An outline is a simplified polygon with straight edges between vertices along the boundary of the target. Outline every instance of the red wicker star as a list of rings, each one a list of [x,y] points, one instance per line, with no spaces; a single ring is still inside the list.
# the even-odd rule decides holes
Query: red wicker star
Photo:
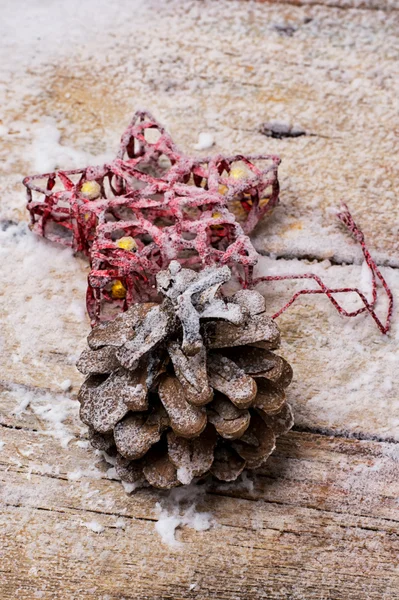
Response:
[[[227,264],[240,273],[246,283],[250,281],[257,255],[247,235],[263,215],[278,203],[279,187],[277,172],[280,158],[270,155],[248,156],[218,156],[200,159],[183,155],[163,128],[148,112],[138,111],[123,135],[116,159],[105,165],[28,177],[23,180],[27,191],[32,230],[53,241],[70,246],[77,252],[82,252],[90,258],[91,269],[87,297],[87,307],[92,323],[112,315],[112,307],[124,310],[133,303],[155,299],[155,274],[166,267],[173,258],[194,269],[214,263]]]

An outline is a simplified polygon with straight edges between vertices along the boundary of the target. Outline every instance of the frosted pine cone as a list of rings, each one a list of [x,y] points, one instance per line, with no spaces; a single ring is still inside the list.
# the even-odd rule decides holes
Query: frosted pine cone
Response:
[[[266,316],[264,299],[257,291],[241,290],[228,299],[221,297],[220,286],[231,278],[229,267],[210,267],[199,273],[182,267],[174,260],[168,269],[157,275],[157,290],[164,298],[162,304],[136,304],[113,321],[95,326],[88,338],[89,348],[82,353],[77,366],[87,377],[79,393],[81,420],[89,426],[92,446],[116,455],[115,469],[122,480],[138,484],[147,482],[155,487],[168,488],[188,483],[195,477],[202,476],[209,472],[222,481],[233,481],[245,468],[256,469],[263,464],[274,449],[276,436],[288,431],[293,423],[291,410],[286,401],[284,389],[291,382],[292,370],[286,361],[272,352],[279,346],[280,337],[276,323]]]

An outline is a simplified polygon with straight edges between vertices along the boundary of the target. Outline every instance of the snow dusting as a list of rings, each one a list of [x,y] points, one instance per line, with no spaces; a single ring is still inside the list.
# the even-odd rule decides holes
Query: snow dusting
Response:
[[[198,137],[198,142],[193,146],[197,150],[203,150],[211,148],[214,144],[214,138],[212,134],[204,132],[201,132]]]
[[[164,496],[160,501],[156,503],[156,510],[158,515],[158,519],[155,528],[164,543],[172,548],[180,548],[185,545],[176,538],[176,531],[180,528],[185,526],[196,531],[204,531],[209,529],[213,524],[213,518],[210,512],[201,512],[197,510],[197,505],[204,497],[205,488],[202,486],[193,483],[185,487],[173,489]]]
[[[155,504],[157,520],[151,534],[172,550],[184,550],[184,527],[198,533],[214,526],[214,516],[198,508],[205,495],[203,487],[194,484],[165,493],[136,490],[135,484],[117,485],[113,457],[105,456],[110,468],[93,466],[102,456],[89,448],[73,394],[82,381],[74,365],[90,330],[85,308],[88,265],[85,260],[32,234],[28,229],[22,178],[30,173],[100,164],[113,156],[123,129],[135,109],[145,105],[164,123],[182,149],[204,151],[217,144],[217,150],[228,154],[257,152],[281,155],[281,205],[256,230],[253,238],[256,248],[266,255],[259,262],[258,275],[313,272],[332,286],[357,285],[369,296],[370,276],[359,248],[335,220],[334,208],[343,196],[362,227],[373,255],[382,264],[399,267],[398,188],[398,58],[396,11],[337,11],[319,6],[305,8],[281,3],[201,2],[121,0],[117,5],[86,0],[62,0],[56,3],[34,1],[8,4],[1,17],[0,102],[2,109],[0,124],[0,292],[2,308],[0,334],[2,377],[1,414],[11,428],[5,428],[0,450],[11,476],[3,497],[7,503],[29,507],[18,533],[6,522],[8,541],[16,537],[33,566],[28,576],[39,585],[32,598],[47,598],[50,594],[43,571],[50,564],[37,562],[38,549],[56,556],[70,550],[60,534],[72,536],[72,559],[90,565],[99,578],[112,547],[107,547],[92,561],[92,537],[99,543],[106,539],[104,526],[96,520],[75,521],[77,533],[70,529],[72,521],[57,519],[48,538],[43,525],[46,513],[33,508],[57,503],[61,483],[67,487],[70,502],[101,511],[121,501],[120,511]],[[282,353],[294,367],[294,381],[287,397],[294,408],[297,426],[331,433],[399,441],[399,326],[396,308],[390,335],[382,337],[370,318],[342,319],[324,296],[301,297],[278,321],[282,331]],[[383,461],[366,448],[359,465],[352,454],[324,453],[338,463],[330,470],[320,462],[316,476],[340,490],[355,514],[353,495],[365,509],[374,510],[378,491],[391,489],[389,501],[396,505],[398,450],[396,444],[380,443]],[[259,285],[269,314],[280,308],[294,292],[310,285],[305,281]],[[278,140],[260,134],[259,126],[265,122],[299,123],[310,136]],[[163,569],[131,541],[128,519],[111,517],[117,535],[138,554],[138,568]],[[253,529],[265,530],[270,523],[290,521],[287,515],[274,519],[270,504],[255,502]],[[303,468],[316,478],[313,462],[295,459],[288,462],[285,484],[300,480]],[[256,484],[244,474],[236,484],[221,484],[220,491],[251,494]],[[317,491],[310,485],[297,509],[305,525],[306,502],[314,507]],[[399,270],[386,267],[382,270],[398,301],[399,295]],[[367,543],[379,545],[378,531],[360,550],[353,544],[352,561],[367,558]],[[294,42],[276,27],[284,14],[294,25]],[[36,442],[14,443],[15,424]],[[324,556],[332,555],[337,544],[332,525],[325,528],[332,541]],[[340,527],[342,547],[352,544],[349,527]],[[246,551],[257,553],[249,530],[244,530]],[[235,556],[237,573],[245,579],[248,565]],[[186,589],[197,594],[194,572],[190,573]],[[112,597],[95,588],[85,593],[107,600]],[[357,306],[355,297],[342,300],[349,310]],[[291,589],[286,592],[299,600],[307,594]],[[188,472],[179,468],[179,480],[188,480]],[[20,472],[26,488],[13,482]],[[270,483],[273,495],[278,487],[278,479]],[[272,529],[266,535],[289,535]],[[379,308],[383,314],[386,305],[382,295]],[[356,536],[366,536],[366,529],[358,528]],[[46,452],[50,441],[55,454]],[[389,548],[387,535],[382,554]]]
[[[399,440],[399,384],[392,377],[399,364],[399,323],[397,310],[395,311],[391,330],[387,336],[382,336],[372,319],[364,314],[351,319],[340,316],[331,305],[327,298],[322,296],[303,296],[285,313],[277,321],[282,331],[282,353],[293,366],[294,378],[289,394],[294,410],[296,423],[302,426],[320,428],[338,433],[371,436],[375,435],[388,439]],[[333,287],[359,286],[367,293],[370,289],[368,273],[364,266],[352,265],[343,266],[333,265],[327,260],[320,263],[262,257],[257,266],[257,274],[264,275],[303,273],[314,273]],[[296,282],[278,282],[260,284],[257,289],[266,296],[267,312],[272,313],[282,307],[292,294],[301,289],[318,287],[308,279]],[[381,268],[396,298],[399,298],[399,273],[397,269]],[[359,301],[353,293],[338,297],[344,307],[350,310],[360,307]],[[388,306],[384,292],[379,289],[378,314],[383,316]]]
[[[94,533],[101,534],[104,530],[105,528],[101,524],[94,520],[91,521],[86,523],[82,522],[81,524],[88,529],[94,532]]]
[[[72,386],[72,383],[70,379],[66,379],[59,384],[60,389],[64,392],[65,392],[69,391]]]
[[[76,402],[65,396],[60,394],[55,394],[37,389],[28,389],[23,386],[13,385],[4,393],[4,397],[10,406],[14,404],[12,412],[16,417],[23,419],[25,415],[32,413],[39,419],[43,426],[42,433],[53,437],[58,440],[62,447],[66,448],[71,440],[75,438],[78,407]]]

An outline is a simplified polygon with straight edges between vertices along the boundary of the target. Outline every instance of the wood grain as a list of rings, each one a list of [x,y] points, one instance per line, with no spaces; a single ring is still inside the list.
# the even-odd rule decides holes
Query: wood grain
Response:
[[[22,177],[46,165],[67,168],[112,159],[122,130],[137,107],[146,106],[167,126],[181,149],[193,154],[199,131],[209,131],[216,141],[210,152],[274,153],[281,155],[281,205],[254,231],[253,242],[263,257],[259,264],[264,273],[313,271],[332,285],[367,285],[359,248],[335,221],[331,210],[343,197],[350,206],[380,265],[396,296],[399,292],[398,181],[398,0],[294,0],[250,3],[242,1],[145,3],[132,10],[121,0],[111,15],[104,6],[91,16],[84,0],[75,15],[72,4],[49,5],[33,2],[16,12],[11,5],[2,17],[14,16],[8,29],[17,33],[4,49],[15,62],[1,70],[0,217],[0,324],[0,591],[2,600],[190,600],[399,600],[399,441],[398,322],[396,311],[391,335],[383,339],[371,321],[361,316],[351,323],[342,320],[324,298],[305,298],[279,319],[283,339],[282,352],[294,366],[295,377],[289,393],[296,417],[296,430],[282,438],[263,471],[234,485],[208,483],[197,496],[196,511],[210,511],[213,527],[200,532],[185,524],[176,530],[179,546],[164,545],[156,528],[160,510],[185,513],[190,504],[149,488],[128,495],[100,456],[87,446],[87,429],[79,422],[76,395],[82,379],[74,365],[88,331],[84,300],[88,268],[87,261],[27,233]],[[308,133],[302,138],[275,140],[259,133],[261,122],[272,120],[297,124]],[[298,287],[294,285],[262,285],[270,313],[279,308]],[[46,126],[50,136],[61,137],[46,154]],[[64,38],[56,39],[61,18],[65,24]],[[42,26],[50,16],[55,27]],[[33,22],[36,38],[28,37]],[[61,391],[68,379],[72,390]]]
[[[106,479],[104,473],[83,474],[78,482],[67,480],[78,464],[83,473],[93,471],[93,455],[73,444],[61,464],[53,443],[37,432],[24,431],[24,446],[33,450],[29,458],[18,452],[21,441],[21,432],[9,430],[1,461],[1,477],[7,484],[1,541],[4,554],[1,570],[3,597],[12,600],[17,589],[20,600],[36,597],[47,598],[198,598],[349,598],[397,598],[399,579],[397,556],[399,545],[396,497],[398,493],[397,447],[387,443],[365,442],[300,433],[291,433],[281,440],[270,464],[255,480],[253,489],[224,485],[214,486],[202,497],[198,509],[212,512],[216,526],[202,533],[183,527],[178,535],[182,547],[172,549],[161,545],[154,528],[156,502],[163,502],[165,494],[151,490],[138,491],[127,497],[118,483]],[[100,535],[84,527],[94,519],[105,529]]]
[[[301,6],[322,6],[331,8],[352,9],[362,9],[388,11],[399,9],[399,3],[395,0],[255,0],[261,3]]]

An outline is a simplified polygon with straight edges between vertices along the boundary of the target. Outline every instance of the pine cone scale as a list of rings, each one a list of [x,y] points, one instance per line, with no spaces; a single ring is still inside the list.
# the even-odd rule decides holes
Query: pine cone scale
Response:
[[[117,474],[121,479],[121,480],[131,484],[142,485],[145,483],[145,479],[143,475],[143,466],[142,461],[134,461],[125,458],[119,454],[116,458],[115,465],[115,469]]]
[[[177,476],[181,483],[189,483],[195,477],[201,476],[208,472],[212,465],[214,458],[214,450],[217,439],[215,431],[213,427],[208,425],[204,431],[199,437],[189,440],[179,437],[172,431],[167,434],[168,452],[170,460],[177,470]]]
[[[255,380],[251,377],[245,374],[235,363],[224,356],[211,353],[208,358],[208,374],[210,385],[217,390],[229,398],[237,408],[245,409],[252,405],[257,393],[257,386]]]
[[[167,453],[162,454],[162,452],[156,448],[153,447],[147,455],[143,469],[143,474],[147,482],[154,487],[164,489],[169,489],[181,485],[181,483],[177,477],[177,471],[170,459]]]
[[[186,357],[177,343],[173,342],[168,345],[168,353],[172,361],[175,373],[184,391],[187,401],[195,406],[202,406],[208,404],[211,400],[213,396],[213,391],[209,384],[206,363],[206,353],[204,348],[192,357]]]
[[[254,407],[259,409],[268,414],[277,414],[282,408],[286,401],[286,396],[283,388],[263,378],[257,379],[258,383],[258,393],[254,403]]]
[[[261,410],[257,409],[256,410],[265,423],[267,425],[273,430],[276,436],[282,435],[289,431],[292,427],[294,423],[294,419],[292,411],[289,405],[286,403],[282,408],[280,412],[274,415],[265,413]]]
[[[208,420],[215,428],[218,434],[223,438],[229,440],[235,439],[241,437],[249,426],[250,420],[250,413],[246,410],[239,410],[226,398],[219,396],[218,395],[209,407],[208,414]]]
[[[280,342],[280,335],[277,326],[274,321],[265,315],[254,315],[244,327],[239,327],[228,322],[220,321],[215,321],[211,323],[205,323],[203,326],[204,338],[206,346],[210,349],[218,349],[239,346],[251,346],[260,347],[269,350],[277,348]]]
[[[92,426],[98,433],[107,433],[112,431],[114,426],[126,415],[129,410],[127,406],[119,396],[115,395],[113,386],[108,386],[102,382],[98,386],[98,375],[92,375],[84,383],[79,393],[80,407],[80,419],[87,425]],[[100,387],[101,394],[97,393]]]
[[[130,370],[134,370],[137,366],[140,359],[148,352],[153,349],[156,345],[167,337],[169,329],[171,328],[173,319],[168,311],[158,305],[150,309],[141,323],[136,326],[135,335],[121,346],[117,351],[116,355],[121,365]]]
[[[160,399],[166,410],[170,419],[170,426],[176,434],[182,437],[190,438],[198,436],[205,429],[207,421],[206,412],[201,408],[191,405],[187,400],[182,386],[176,377],[165,377],[161,382],[158,389]]]
[[[85,375],[94,374],[106,374],[111,372],[120,366],[117,358],[115,349],[111,347],[106,346],[95,350],[87,349],[82,353],[77,364],[77,368]]]
[[[122,346],[135,335],[135,328],[142,322],[146,315],[153,307],[158,305],[154,303],[145,303],[131,306],[126,312],[120,314],[112,321],[100,324],[92,329],[88,337],[88,344],[91,349],[96,350],[104,346],[118,348]]]
[[[257,415],[253,415],[251,419],[250,427],[247,432],[256,438],[256,444],[252,443],[252,440],[248,440],[249,444],[245,438],[245,433],[242,439],[233,442],[233,447],[237,452],[246,462],[246,467],[253,469],[259,468],[264,463],[275,448],[276,438],[272,429],[266,425],[264,421]]]
[[[124,457],[133,460],[139,459],[147,453],[153,445],[159,441],[161,436],[161,421],[159,416],[151,415],[145,415],[141,414],[131,414],[125,419],[117,423],[114,429],[114,437],[117,450]]]
[[[233,448],[220,447],[220,448],[216,450],[214,460],[210,472],[218,479],[225,482],[230,482],[236,480],[243,471],[246,465],[246,461],[237,454]]]

